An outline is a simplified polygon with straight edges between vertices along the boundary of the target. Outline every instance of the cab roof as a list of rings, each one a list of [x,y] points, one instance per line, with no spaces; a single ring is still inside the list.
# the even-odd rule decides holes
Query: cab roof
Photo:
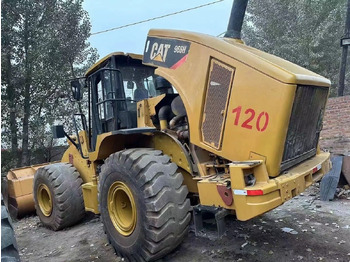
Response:
[[[117,56],[130,57],[134,59],[141,60],[142,62],[142,58],[143,56],[139,54],[130,53],[118,52],[113,52],[104,57],[98,61],[93,65],[86,71],[85,76],[87,76],[91,74],[96,71],[102,67],[105,61],[106,61],[113,56]]]

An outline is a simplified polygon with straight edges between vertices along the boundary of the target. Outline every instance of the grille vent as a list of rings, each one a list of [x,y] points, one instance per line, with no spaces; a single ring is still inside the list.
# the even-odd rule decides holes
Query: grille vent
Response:
[[[281,167],[281,171],[283,171],[302,161],[315,155],[319,138],[320,132],[322,128],[322,123],[328,92],[328,88],[322,87],[299,85],[297,88],[296,92],[286,140],[284,148],[284,152]]]
[[[228,66],[212,58],[211,62],[211,66],[207,86],[206,100],[205,102],[203,118],[202,127],[203,142],[207,144],[216,149],[219,149],[221,146],[221,141],[223,133],[225,119],[226,117],[226,112],[235,69]]]

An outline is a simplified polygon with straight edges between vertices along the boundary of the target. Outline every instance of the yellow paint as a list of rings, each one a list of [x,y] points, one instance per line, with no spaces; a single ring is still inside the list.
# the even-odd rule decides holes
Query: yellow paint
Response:
[[[156,108],[155,110],[156,104],[157,106],[159,102],[161,102],[166,95],[164,94],[151,98],[147,99],[148,102],[148,106],[151,117],[152,116],[156,115]]]
[[[189,192],[192,193],[198,193],[198,180],[194,178],[191,174],[180,168],[179,169],[178,171],[182,173],[184,180],[183,185],[184,183],[187,187]]]
[[[175,70],[168,68],[158,67],[155,73],[166,78],[175,87],[182,99],[188,115],[191,143],[226,159],[236,161],[246,161],[251,156],[251,152],[263,156],[266,161],[266,165],[269,176],[274,177],[278,176],[283,153],[286,136],[297,84],[308,84],[329,87],[330,81],[310,71],[277,57],[252,48],[233,40],[213,37],[201,34],[172,30],[151,30],[148,36],[181,40],[191,42],[191,44],[186,62]],[[206,89],[210,64],[213,58],[235,69],[230,98],[228,103],[226,119],[224,124],[225,128],[222,135],[222,147],[218,150],[204,143],[202,139],[201,128]],[[242,128],[242,124],[250,116],[244,112],[248,109],[252,109],[256,112],[255,120],[260,113],[266,112],[269,116],[269,122],[265,131],[260,132],[255,128],[256,122],[252,122],[253,129]],[[231,111],[240,106],[242,110],[238,125],[234,125],[237,116]]]
[[[82,185],[83,195],[85,210],[88,211],[92,212],[96,214],[99,214],[98,201],[98,186],[92,182],[90,182]]]
[[[140,127],[154,127],[154,126],[151,120],[150,116],[149,101],[147,100],[142,100],[137,103],[137,126]]]
[[[146,99],[146,100],[139,101],[137,105],[137,121],[138,127],[154,127],[153,122],[152,124],[151,116],[155,116],[156,114],[156,107],[158,103],[162,101],[166,95],[164,94],[163,94],[158,96]]]
[[[217,185],[223,185],[223,183],[219,181],[213,181],[209,179],[204,179],[198,182],[198,188],[200,201],[201,205],[211,206],[222,207],[228,209],[234,210],[235,208],[234,203],[230,206],[226,205],[219,194],[217,189]]]
[[[76,168],[80,175],[84,183],[91,182],[94,177],[96,176],[95,172],[96,168],[95,164],[91,162],[87,159],[83,159],[81,156],[80,152],[72,145],[71,144],[65,152],[61,160],[61,162],[71,163]]]
[[[263,190],[263,196],[252,196],[234,195],[234,200],[237,218],[243,221],[247,220],[264,213],[284,203],[284,202],[301,193],[314,182],[319,181],[320,178],[329,171],[329,153],[321,153],[315,157],[312,158],[293,168],[284,174],[274,179],[269,179],[266,175],[266,168],[263,162],[253,167],[252,170],[258,182],[253,186],[247,187],[244,182],[244,170],[252,168],[248,166],[230,164],[230,172],[232,189],[247,190]],[[319,163],[323,163],[321,169],[317,172],[313,174],[312,171]]]
[[[168,129],[168,124],[167,120],[160,120],[160,128],[161,130],[165,130]]]
[[[185,150],[179,142],[175,138],[168,134],[160,132],[156,133],[150,137],[150,142],[152,142],[148,145],[153,148],[161,150],[165,154],[169,156],[172,162],[174,162],[179,167],[183,169],[190,174],[192,174],[192,166],[189,159],[188,158],[185,153]]]
[[[41,211],[44,216],[48,217],[51,215],[53,207],[53,202],[50,190],[46,184],[41,184],[38,186],[37,193],[37,198],[39,207]]]
[[[107,204],[109,215],[112,222],[114,226],[119,233],[124,236],[129,236],[134,230],[136,226],[137,218],[136,204],[132,193],[129,187],[124,183],[120,181],[115,181],[111,186],[108,191]]]
[[[25,167],[13,169],[10,170],[7,175],[8,193],[14,202],[13,205],[17,206],[17,216],[23,215],[34,211],[35,210],[35,206],[33,192],[33,180],[35,172],[41,167],[45,166],[53,163],[44,163],[42,164]]]
[[[89,152],[89,144],[87,131],[83,130],[82,129],[79,133],[79,137],[81,146],[82,152],[84,156],[88,156]]]

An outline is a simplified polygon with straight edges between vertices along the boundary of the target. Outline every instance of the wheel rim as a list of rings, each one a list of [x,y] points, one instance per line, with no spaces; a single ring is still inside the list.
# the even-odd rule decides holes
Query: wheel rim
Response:
[[[108,210],[110,218],[114,226],[118,232],[124,236],[128,236],[134,231],[136,224],[137,217],[135,201],[131,191],[129,187],[122,182],[118,181],[113,183],[108,192]]]
[[[52,211],[52,207],[53,207],[51,195],[49,188],[44,184],[40,184],[37,191],[37,196],[39,207],[43,215],[47,216],[47,217],[51,215]]]

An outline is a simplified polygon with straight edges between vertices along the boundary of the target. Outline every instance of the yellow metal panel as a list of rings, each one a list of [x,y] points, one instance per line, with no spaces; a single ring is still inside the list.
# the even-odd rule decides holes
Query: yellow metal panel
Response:
[[[10,170],[7,175],[8,184],[9,196],[14,198],[25,195],[30,194],[32,194],[33,184],[34,175],[37,170],[41,167],[51,164],[56,162],[51,162],[53,163],[46,163],[30,166],[13,169]]]
[[[230,168],[231,186],[233,190],[237,189],[242,191],[255,190],[262,190],[263,195],[254,196],[234,194],[234,201],[236,213],[238,219],[244,221],[259,215],[272,209],[280,205],[286,201],[299,194],[316,181],[322,178],[322,176],[328,172],[330,168],[329,163],[329,153],[321,153],[314,157],[291,169],[288,172],[273,179],[266,178],[263,163],[254,167],[252,171],[257,179],[257,183],[253,186],[245,186],[244,177],[244,171],[249,166],[230,164]],[[314,171],[317,166],[318,171]]]
[[[157,104],[158,106],[158,103],[167,95],[163,94],[152,98],[147,99],[148,104],[149,114],[152,116],[156,115],[156,111],[155,108]]]
[[[29,194],[31,194],[33,189],[33,183],[34,173],[32,177],[21,178],[14,180],[8,180],[8,187],[9,195],[12,196],[21,196]]]
[[[173,38],[192,41],[186,62],[175,70],[161,67],[156,69],[156,74],[163,76],[176,88],[184,103],[189,121],[191,143],[226,159],[238,161],[244,161],[250,158],[252,152],[266,160],[266,165],[269,175],[274,177],[279,175],[287,131],[295,94],[297,81],[295,74],[304,74],[309,76],[313,85],[321,84],[329,87],[329,83],[325,79],[295,65],[267,54],[261,57],[242,44],[228,42],[224,40],[198,34],[174,32],[158,30],[152,31],[148,34],[152,36]],[[236,69],[232,88],[228,105],[222,142],[222,148],[217,150],[203,142],[201,129],[206,87],[208,76],[208,67],[212,58],[213,58]],[[264,67],[273,68],[263,71]]]
[[[33,187],[33,181],[35,172],[41,167],[45,166],[53,163],[45,163],[41,164],[19,168],[10,170],[7,175],[8,185],[8,194],[10,199],[11,205],[13,205],[15,209],[15,216],[21,216],[26,214],[35,210],[33,192],[32,193]],[[12,208],[10,206],[11,210],[12,212]]]
[[[182,173],[184,180],[183,185],[184,183],[187,187],[189,192],[192,193],[198,193],[198,181],[194,179],[194,178],[191,174],[187,172],[182,169],[178,170]]]
[[[35,211],[35,206],[33,193],[29,194],[15,197],[10,196],[9,199],[9,209],[11,213],[12,214],[16,217],[20,217],[28,214]]]
[[[148,100],[142,100],[137,103],[137,127],[154,127],[150,117],[150,112],[148,102]]]
[[[88,131],[82,130],[79,132],[79,136],[81,148],[84,156],[88,156],[89,152],[89,144],[87,132]]]
[[[98,203],[98,191],[97,184],[95,184],[92,182],[88,183],[86,183],[82,185],[85,210],[88,211],[92,212],[96,214],[99,214]]]
[[[259,215],[264,213],[282,204],[281,198],[278,191],[275,191],[268,194],[261,196],[248,196],[234,195],[234,201],[236,208],[236,215],[238,220],[245,221]]]
[[[329,87],[331,82],[327,79],[317,74],[299,66],[275,56],[245,45],[229,38],[219,38],[208,35],[197,33],[175,30],[150,30],[148,36],[163,37],[188,41],[201,45],[207,52],[211,52],[211,49],[223,54],[225,54],[241,63],[254,66],[254,69],[261,72],[266,75],[267,75],[284,83],[297,84],[314,84]],[[193,44],[191,44],[190,51],[193,51]],[[194,75],[195,70],[189,72]],[[190,54],[188,58],[194,55]],[[203,56],[208,55],[204,53]],[[198,62],[196,65],[200,65]],[[180,68],[185,66],[184,64]]]
[[[166,120],[160,120],[160,129],[163,131],[167,129],[168,127],[168,121]]]
[[[210,181],[209,179],[205,179],[198,182],[198,188],[200,200],[200,204],[202,205],[211,206],[222,207],[228,209],[235,209],[235,204],[230,205],[230,206],[226,205],[222,198],[221,197],[217,189],[217,185],[222,185],[222,183],[218,183],[217,181]]]
[[[61,160],[63,162],[71,163],[77,170],[79,173],[84,183],[91,182],[95,176],[96,167],[94,163],[89,161],[88,159],[83,159],[81,156],[80,152],[72,145],[70,145],[68,149],[65,152]]]
[[[150,137],[150,141],[152,141],[151,147],[159,150],[163,151],[163,153],[169,156],[172,162],[174,162],[178,166],[183,169],[187,172],[191,174],[192,174],[192,167],[190,161],[190,159],[186,155],[184,151],[185,150],[181,145],[178,140],[177,140],[168,134],[160,132],[156,132],[153,136]]]
[[[119,137],[112,135],[112,132],[107,132],[109,133],[104,133],[97,136],[96,146],[95,151],[90,153],[89,157],[91,161],[95,161],[99,159],[104,159],[108,157],[109,155],[122,149],[124,145],[124,141],[122,141]]]
[[[151,117],[156,115],[156,107],[161,100],[162,102],[163,98],[167,95],[163,94],[158,96],[146,99],[146,100],[139,101],[137,105],[137,126],[140,127],[154,127]]]

